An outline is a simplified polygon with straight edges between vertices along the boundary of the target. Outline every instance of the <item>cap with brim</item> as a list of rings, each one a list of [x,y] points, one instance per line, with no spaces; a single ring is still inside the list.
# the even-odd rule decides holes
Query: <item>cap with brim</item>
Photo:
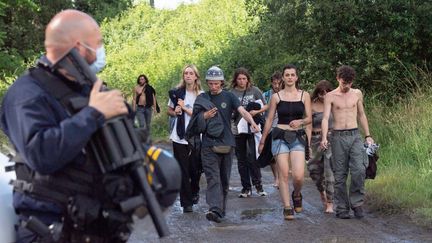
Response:
[[[225,80],[224,79],[224,75],[222,69],[216,66],[212,66],[207,70],[205,79],[211,81]]]

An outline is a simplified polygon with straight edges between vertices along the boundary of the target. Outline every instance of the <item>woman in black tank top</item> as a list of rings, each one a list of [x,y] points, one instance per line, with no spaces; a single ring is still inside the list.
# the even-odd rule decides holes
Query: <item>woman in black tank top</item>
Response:
[[[261,153],[265,141],[269,133],[276,112],[278,112],[278,124],[273,130],[272,152],[276,160],[279,174],[279,186],[281,198],[284,208],[283,213],[284,219],[289,220],[294,219],[294,211],[299,214],[302,210],[302,198],[301,189],[304,181],[305,159],[305,147],[308,147],[309,142],[305,135],[304,127],[311,123],[311,106],[310,95],[306,92],[299,90],[299,82],[297,74],[297,68],[293,65],[286,65],[283,70],[283,75],[282,90],[272,96],[270,101],[269,112],[263,132],[259,147]],[[292,194],[294,210],[291,205],[288,180],[289,175],[290,163],[293,179],[293,185],[294,189]]]

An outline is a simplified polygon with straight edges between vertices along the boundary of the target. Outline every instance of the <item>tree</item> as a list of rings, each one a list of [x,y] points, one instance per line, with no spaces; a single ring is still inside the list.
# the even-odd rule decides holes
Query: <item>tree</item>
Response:
[[[96,20],[101,23],[104,19],[113,17],[132,6],[132,0],[22,0],[18,1],[14,0],[5,0],[0,3],[0,77],[4,82],[6,77],[19,75],[25,68],[27,63],[32,63],[40,54],[44,49],[43,43],[45,27],[50,19],[58,12],[62,10],[74,8],[93,15]]]
[[[352,65],[358,72],[357,84],[367,92],[382,93],[384,97],[398,96],[413,84],[406,82],[407,73],[415,66],[425,67],[430,70],[432,65],[432,2],[423,0],[394,0],[384,1],[368,0],[364,1],[350,0],[246,0],[255,10],[257,3],[263,4],[267,11],[260,14],[261,24],[255,38],[261,38],[263,45],[267,46],[269,56],[273,56],[288,53],[292,56],[298,56],[297,63],[300,67],[303,80],[313,83],[322,79],[334,80],[335,68],[342,64]]]

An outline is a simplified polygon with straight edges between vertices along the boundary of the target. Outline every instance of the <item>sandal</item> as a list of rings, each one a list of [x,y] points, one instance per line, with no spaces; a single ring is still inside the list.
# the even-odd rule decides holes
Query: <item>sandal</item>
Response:
[[[291,207],[289,208],[284,208],[283,211],[283,215],[285,220],[293,220],[294,218],[294,212],[292,208]]]
[[[292,198],[294,207],[294,211],[297,213],[298,213],[302,212],[302,195],[301,193],[297,196],[294,195],[294,190],[292,193]]]

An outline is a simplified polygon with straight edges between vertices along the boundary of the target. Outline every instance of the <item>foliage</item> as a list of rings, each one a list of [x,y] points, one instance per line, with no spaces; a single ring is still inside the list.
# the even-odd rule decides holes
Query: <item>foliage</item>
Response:
[[[247,16],[244,8],[238,7],[243,1],[203,1],[198,5],[182,6],[176,11],[156,11],[147,5],[139,5],[116,21],[112,21],[102,26],[105,37],[105,42],[108,53],[108,66],[102,76],[109,80],[116,80],[116,86],[124,90],[130,90],[131,85],[139,74],[143,72],[149,76],[151,82],[157,79],[156,87],[169,88],[177,84],[180,78],[181,69],[186,63],[205,64],[198,67],[227,63],[225,58],[233,58],[229,56],[219,56],[234,40],[243,35],[247,34],[249,28],[246,20]]]
[[[132,0],[102,0],[104,1],[98,0],[76,0],[72,1],[73,7],[89,14],[93,16],[97,22],[101,22],[105,20],[109,21],[108,20],[116,16],[120,13],[126,10],[132,6]]]
[[[108,17],[112,17],[131,6],[131,0],[123,0],[119,1],[115,0],[39,0],[2,0],[0,3],[0,75],[2,82],[6,81],[5,77],[12,77],[23,72],[27,65],[43,52],[43,44],[45,27],[51,18],[58,12],[64,9],[69,9],[73,8],[85,11],[94,16],[96,19],[101,21]]]
[[[399,82],[410,83],[417,88],[406,98],[402,98],[396,103],[392,105],[383,105],[377,98],[373,98],[369,104],[374,108],[371,108],[369,118],[370,122],[373,126],[374,135],[378,140],[383,142],[381,149],[383,152],[382,156],[386,158],[381,164],[386,165],[412,166],[417,168],[420,173],[428,173],[432,175],[432,145],[424,141],[432,141],[432,126],[430,119],[432,116],[432,86],[424,83],[432,83],[432,73],[420,69],[408,70],[414,76],[421,76],[423,79],[411,80],[398,80]]]
[[[432,125],[430,121],[432,114],[432,73],[417,68],[412,70],[407,69],[410,77],[420,77],[419,79],[397,80],[399,82],[410,83],[417,88],[406,98],[402,98],[394,105],[384,105],[375,98],[368,102],[369,120],[375,140],[381,144],[380,148],[378,166],[378,174],[375,180],[368,183],[368,193],[370,197],[370,202],[375,208],[389,212],[397,212],[404,211],[411,215],[414,220],[422,224],[432,224],[432,190],[430,186],[432,182],[432,146],[430,142],[432,138]]]
[[[42,51],[43,29],[49,19],[61,9],[74,7],[90,13],[103,23],[109,63],[103,76],[110,80],[115,80],[115,86],[123,90],[130,90],[128,82],[141,72],[145,72],[153,80],[158,91],[165,90],[174,85],[179,78],[178,71],[184,64],[192,62],[203,68],[215,63],[222,66],[229,76],[236,67],[243,66],[249,69],[256,84],[263,89],[267,88],[270,75],[287,63],[292,62],[299,65],[304,89],[311,89],[316,81],[322,79],[334,80],[335,68],[343,63],[354,66],[358,73],[356,84],[369,94],[379,95],[380,100],[391,100],[413,87],[408,83],[395,82],[406,75],[404,66],[410,68],[416,65],[431,69],[432,42],[431,2],[418,0],[361,1],[299,0],[230,0],[218,1],[206,0],[194,5],[183,5],[174,11],[153,9],[144,2],[121,14],[117,14],[131,6],[131,0],[116,1],[112,0],[61,0],[57,1],[29,0],[14,1],[8,0],[0,3],[0,58],[1,76],[13,76],[23,71],[24,66]]]
[[[404,165],[394,165],[384,168],[378,168],[381,170],[378,176],[372,181],[367,181],[367,202],[370,207],[375,210],[387,214],[401,214],[409,216],[412,220],[418,224],[430,227],[432,220],[432,189],[430,186],[432,182],[432,174],[422,174],[418,172],[416,167]]]
[[[43,43],[43,33],[42,29],[46,22],[45,15],[39,12],[41,11],[38,5],[33,1],[18,1],[8,0],[1,3],[2,12],[0,19],[1,38],[0,45],[0,72],[1,76],[11,76],[17,73],[21,73],[25,67],[26,58],[35,55],[38,51],[42,49]]]
[[[214,64],[220,65],[226,72],[227,77],[232,70],[231,65],[237,58],[231,47],[237,45],[237,40],[248,33],[253,26],[253,21],[249,18],[241,0],[225,1],[216,1],[204,0],[196,5],[182,5],[176,11],[162,10],[156,10],[145,4],[137,5],[126,14],[119,16],[116,20],[104,23],[102,27],[105,39],[105,44],[107,51],[107,61],[108,65],[101,75],[109,85],[120,89],[128,95],[130,101],[132,88],[136,83],[136,79],[139,74],[144,73],[149,77],[150,83],[157,91],[159,103],[162,108],[162,114],[165,114],[168,90],[179,83],[181,76],[181,69],[188,63],[196,64],[201,70],[201,78],[205,69]],[[153,130],[164,132],[159,136],[166,136],[167,116],[155,117],[162,120],[154,124],[165,124],[163,129],[152,128]]]
[[[390,99],[398,96],[402,93],[406,93],[406,88],[413,88],[406,84],[401,85],[397,80],[405,75],[405,70],[401,67],[400,63],[408,67],[426,65],[430,69],[432,65],[432,23],[431,19],[432,5],[431,1],[413,0],[409,1],[401,0],[378,1],[372,0],[361,1],[351,0],[346,1],[320,0],[247,0],[254,3],[260,2],[266,6],[267,12],[260,14],[262,24],[256,38],[268,52],[268,56],[275,56],[281,53],[287,53],[298,56],[297,64],[301,67],[303,79],[313,83],[322,79],[334,80],[336,66],[343,64],[351,65],[357,70],[358,76],[356,83],[368,93],[379,94],[381,99]]]

